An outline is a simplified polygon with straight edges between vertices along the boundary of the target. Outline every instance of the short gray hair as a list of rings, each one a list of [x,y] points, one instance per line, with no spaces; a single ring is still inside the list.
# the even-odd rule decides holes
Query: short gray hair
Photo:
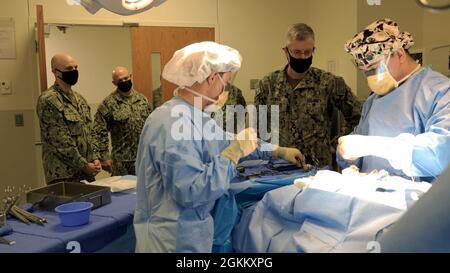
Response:
[[[315,40],[315,35],[313,30],[309,25],[302,23],[298,23],[289,27],[286,37],[288,42],[292,40],[304,41],[305,40],[310,37]]]

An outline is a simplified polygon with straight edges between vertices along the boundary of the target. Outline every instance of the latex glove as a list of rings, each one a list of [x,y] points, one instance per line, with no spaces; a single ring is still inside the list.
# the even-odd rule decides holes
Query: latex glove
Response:
[[[291,163],[301,167],[304,166],[305,162],[305,158],[303,154],[298,149],[294,148],[280,147],[276,147],[272,154],[273,157],[278,157],[283,159]]]
[[[241,158],[244,157],[252,153],[257,147],[257,135],[253,127],[245,129],[235,136],[234,140],[232,140],[230,145],[226,149],[222,151],[221,155],[231,160],[236,166]]]
[[[104,160],[106,161],[102,161],[101,164],[102,169],[110,173],[112,172],[112,168],[113,162],[112,160]]]

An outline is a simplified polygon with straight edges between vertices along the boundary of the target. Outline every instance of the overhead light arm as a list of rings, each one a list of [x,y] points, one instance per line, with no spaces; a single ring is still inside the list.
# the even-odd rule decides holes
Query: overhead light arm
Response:
[[[450,8],[450,1],[447,0],[447,3],[444,4],[440,3],[441,4],[432,3],[431,4],[429,0],[416,0],[416,1],[420,6],[429,10],[436,11],[442,11],[449,10]],[[434,0],[433,2],[435,2]]]
[[[80,1],[80,3],[86,10],[92,14],[94,14],[99,11],[102,7],[97,1],[93,0],[84,0]]]
[[[80,5],[84,7],[89,13],[94,14],[100,10],[100,9],[104,8],[114,13],[125,16],[132,15],[146,11],[154,7],[157,7],[168,0],[67,0],[68,5]]]

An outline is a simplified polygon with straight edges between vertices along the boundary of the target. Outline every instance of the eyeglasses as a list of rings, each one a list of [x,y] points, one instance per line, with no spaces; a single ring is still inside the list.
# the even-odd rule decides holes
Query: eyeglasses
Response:
[[[295,58],[297,58],[301,57],[301,55],[308,58],[311,57],[315,50],[315,47],[311,49],[301,50],[297,49],[291,50],[287,47],[284,47],[284,51],[285,50],[291,55]]]
[[[367,53],[364,57],[369,64],[364,63],[362,60],[355,60],[352,62],[356,67],[359,70],[363,71],[363,73],[371,73],[371,71],[377,70],[380,66],[381,63],[387,64],[392,56],[397,52],[395,51],[393,52],[388,54],[380,55],[376,55],[369,53]]]

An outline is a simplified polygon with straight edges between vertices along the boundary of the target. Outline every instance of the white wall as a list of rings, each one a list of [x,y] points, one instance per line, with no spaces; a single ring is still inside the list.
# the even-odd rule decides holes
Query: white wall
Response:
[[[447,76],[450,77],[449,63],[450,47],[450,11],[437,13],[436,12],[424,11],[423,37],[424,43],[424,64],[429,65],[431,64],[433,68]]]
[[[366,0],[358,0],[358,29],[362,29],[376,20],[384,18],[389,18],[395,21],[399,24],[401,30],[406,30],[412,33],[415,39],[416,47],[421,48],[423,43],[423,30],[424,10],[417,4],[415,0],[381,0],[381,5],[374,5],[372,6],[368,5]]]
[[[34,106],[34,102],[31,90],[34,90],[37,84],[35,69],[33,65],[34,54],[34,39],[29,28],[28,11],[27,0],[1,0],[0,18],[13,18],[15,25],[16,53],[16,59],[7,60],[5,59],[0,59],[0,79],[7,79],[12,81],[12,95],[0,96],[0,110],[32,109]]]
[[[322,69],[328,71],[328,61],[336,61],[336,70],[335,74],[342,77],[356,95],[357,91],[357,79],[356,77],[357,71],[352,62],[351,56],[345,52],[344,47],[345,42],[352,37],[357,31],[357,0],[341,0],[337,1],[321,0],[308,0],[309,8],[308,16],[306,22],[314,29],[316,37],[316,53],[314,57],[314,66]]]

